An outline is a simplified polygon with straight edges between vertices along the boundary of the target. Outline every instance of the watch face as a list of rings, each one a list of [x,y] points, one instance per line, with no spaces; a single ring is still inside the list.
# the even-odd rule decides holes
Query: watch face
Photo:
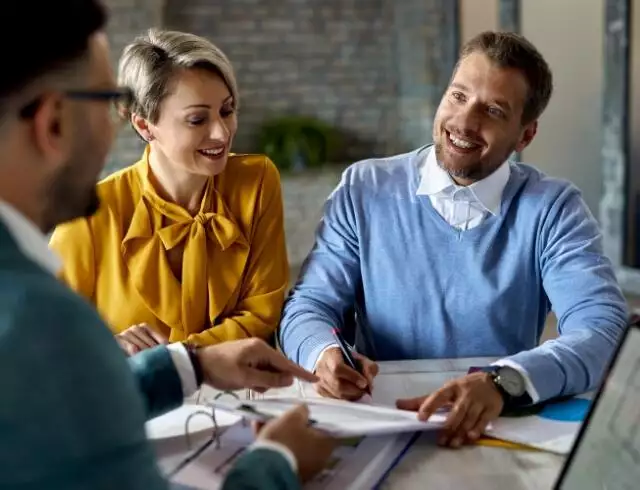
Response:
[[[503,389],[512,397],[519,397],[525,394],[526,389],[523,377],[519,372],[514,369],[507,366],[499,368],[498,375],[498,382]]]

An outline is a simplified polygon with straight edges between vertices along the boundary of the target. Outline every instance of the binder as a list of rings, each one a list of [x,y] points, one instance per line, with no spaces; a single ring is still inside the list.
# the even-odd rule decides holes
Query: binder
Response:
[[[254,437],[248,423],[249,419],[242,419],[234,425],[220,426],[216,417],[216,409],[208,411],[208,406],[215,407],[216,403],[227,397],[240,405],[250,405],[254,400],[244,400],[234,393],[222,392],[208,400],[202,410],[191,413],[184,422],[184,438],[169,440],[170,445],[179,442],[180,447],[187,443],[188,453],[182,456],[183,450],[171,454],[171,465],[164,464],[164,472],[168,479],[175,483],[197,488],[210,489],[219,488],[228,470],[251,446]],[[414,442],[419,434],[412,432],[352,438],[343,441],[334,452],[327,468],[304,487],[312,490],[331,488],[369,489],[377,488]],[[194,421],[198,417],[207,417],[212,423],[211,433],[202,430],[202,424]],[[197,444],[192,438],[190,429],[195,424],[200,425]],[[179,454],[181,459],[175,460]]]

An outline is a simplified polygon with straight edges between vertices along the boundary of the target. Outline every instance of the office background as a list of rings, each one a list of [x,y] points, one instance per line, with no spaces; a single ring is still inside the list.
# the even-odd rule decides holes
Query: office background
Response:
[[[634,9],[635,0],[133,0],[105,0],[112,13],[110,29],[114,61],[124,46],[136,35],[153,26],[189,31],[209,38],[226,52],[236,69],[241,95],[239,130],[233,149],[239,152],[263,151],[265,128],[287,131],[305,124],[332,134],[332,146],[324,161],[275,161],[282,169],[289,254],[293,277],[310,247],[322,205],[346,165],[361,158],[399,153],[430,142],[432,119],[462,43],[483,30],[504,28],[521,32],[536,45],[549,62],[555,76],[555,91],[549,107],[541,119],[538,136],[520,157],[554,176],[570,179],[582,190],[587,203],[603,225],[608,252],[618,267],[631,303],[640,292],[640,263],[635,258],[635,201],[633,161],[633,130],[640,122],[640,105],[634,103],[633,83],[640,78],[640,62],[636,62],[631,26],[640,24],[640,9]],[[141,144],[128,130],[123,132],[111,156],[107,172],[132,163],[140,156]],[[603,155],[615,156],[613,165]],[[616,110],[615,95],[621,106]]]

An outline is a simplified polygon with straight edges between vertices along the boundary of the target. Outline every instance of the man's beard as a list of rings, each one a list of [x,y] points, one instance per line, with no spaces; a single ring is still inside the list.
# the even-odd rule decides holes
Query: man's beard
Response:
[[[483,170],[483,164],[479,160],[478,162],[468,166],[455,168],[445,165],[445,160],[443,146],[440,142],[435,144],[436,157],[438,166],[447,172],[451,177],[469,180],[479,180],[482,178]]]
[[[485,178],[492,173],[510,157],[515,148],[515,146],[501,157],[493,159],[489,162],[478,160],[463,167],[453,167],[446,165],[443,146],[441,142],[434,143],[438,165],[450,175],[453,179],[462,179],[476,182]]]
[[[43,224],[46,231],[51,231],[59,224],[79,218],[92,216],[97,212],[100,206],[100,200],[97,192],[96,181],[82,181],[80,176],[86,173],[87,156],[92,153],[84,151],[75,156],[49,181],[44,200],[47,204],[43,212]]]

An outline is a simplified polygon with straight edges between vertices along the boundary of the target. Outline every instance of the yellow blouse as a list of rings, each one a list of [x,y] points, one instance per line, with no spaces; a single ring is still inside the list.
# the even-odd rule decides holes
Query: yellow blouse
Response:
[[[95,216],[58,226],[49,245],[63,258],[62,280],[93,303],[116,334],[135,324],[146,323],[168,337],[171,342],[184,340],[203,345],[255,336],[266,339],[273,333],[278,323],[289,275],[284,232],[282,198],[278,170],[267,157],[260,155],[231,155],[223,173],[209,179],[199,213],[194,217],[178,205],[163,200],[149,183],[148,148],[139,162],[110,176],[97,185],[102,206]],[[179,280],[170,267],[166,252],[179,245],[183,246],[182,273]]]

